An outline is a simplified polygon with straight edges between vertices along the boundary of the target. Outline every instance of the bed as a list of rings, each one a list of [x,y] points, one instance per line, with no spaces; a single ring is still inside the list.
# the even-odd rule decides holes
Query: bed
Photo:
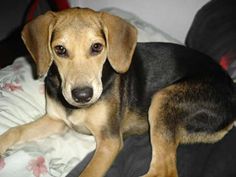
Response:
[[[5,177],[76,177],[83,169],[89,161],[93,154],[95,147],[95,141],[92,136],[82,135],[71,130],[64,135],[54,135],[47,138],[18,145],[9,150],[0,160],[0,176]],[[14,63],[0,70],[0,134],[7,130],[8,128],[26,123],[36,119],[45,113],[45,109],[44,86],[43,79],[35,80],[33,76],[32,64],[32,60],[26,56],[23,56],[15,59]],[[236,153],[232,153],[236,147],[236,143],[232,144],[232,139],[236,137],[236,131],[235,128],[221,141],[213,145],[204,144],[190,145],[182,145],[178,150],[178,160],[177,164],[180,177],[218,177],[219,174],[230,174],[223,177],[236,177],[236,172],[233,167],[236,162]],[[151,149],[148,134],[141,136],[136,136],[129,138],[125,141],[125,147],[120,154],[105,177],[135,177],[140,176],[146,172],[151,158]],[[176,39],[167,33],[159,29],[141,18],[141,16],[130,12],[113,7],[113,8],[100,9],[119,16],[135,25],[138,30],[138,42],[158,41],[165,42],[182,43],[182,41]]]

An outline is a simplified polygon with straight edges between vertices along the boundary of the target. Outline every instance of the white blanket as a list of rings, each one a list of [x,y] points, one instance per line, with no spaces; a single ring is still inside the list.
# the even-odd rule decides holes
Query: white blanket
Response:
[[[8,151],[0,161],[0,177],[63,177],[90,152],[95,149],[95,142],[93,137],[79,134],[71,130],[63,136],[55,135],[44,139],[31,142],[16,146],[12,149]],[[45,113],[45,108],[44,85],[43,80],[33,80],[31,66],[25,57],[22,57],[15,60],[13,64],[1,70],[0,71],[0,134],[7,130],[8,128],[26,123],[37,119]],[[152,41],[162,41],[169,42],[169,41],[177,43],[178,42],[160,30],[143,21],[135,15],[118,9],[111,8],[104,10],[122,17],[137,27],[139,33],[138,40],[143,42]]]

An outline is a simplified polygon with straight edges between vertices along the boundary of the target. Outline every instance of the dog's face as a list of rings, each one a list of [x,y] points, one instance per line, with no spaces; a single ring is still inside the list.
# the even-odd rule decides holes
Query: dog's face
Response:
[[[75,16],[71,16],[70,18],[66,18],[63,16],[57,20],[57,24],[54,29],[51,40],[51,44],[50,48],[52,52],[52,57],[58,69],[61,78],[62,84],[62,93],[65,98],[71,105],[78,106],[90,104],[95,102],[100,96],[102,92],[102,85],[101,78],[103,65],[107,57],[107,45],[105,35],[103,31],[102,32],[102,27],[98,19],[83,13],[79,13]],[[90,19],[88,21],[88,16]]]
[[[104,13],[97,12],[87,9],[79,9],[75,8],[56,13],[50,12],[37,18],[25,26],[22,33],[23,39],[32,56],[36,62],[38,69],[38,74],[43,75],[47,72],[52,62],[54,62],[59,72],[61,79],[61,85],[62,93],[67,102],[74,106],[79,107],[92,104],[98,100],[103,90],[102,81],[101,82],[103,66],[107,58],[114,70],[120,73],[126,72],[129,67],[136,43],[137,33],[135,28],[120,18]]]

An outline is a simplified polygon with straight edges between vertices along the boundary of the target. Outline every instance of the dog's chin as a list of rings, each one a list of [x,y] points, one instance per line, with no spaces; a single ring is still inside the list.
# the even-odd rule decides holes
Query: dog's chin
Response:
[[[68,103],[69,107],[76,109],[84,108],[89,107],[94,104],[97,100],[98,99],[92,99],[88,102],[84,103],[80,103],[75,101],[71,98],[69,98],[64,95],[63,95],[66,102]]]
[[[91,102],[85,103],[79,103],[73,102],[75,103],[71,103],[72,106],[79,109],[81,108],[85,108],[89,107],[95,103],[93,102],[89,103]]]

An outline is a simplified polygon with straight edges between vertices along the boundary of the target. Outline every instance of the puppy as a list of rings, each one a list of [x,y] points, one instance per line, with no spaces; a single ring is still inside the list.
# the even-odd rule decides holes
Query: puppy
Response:
[[[22,32],[22,36],[25,44],[36,63],[38,76],[43,76],[47,73],[45,81],[46,91],[46,114],[34,122],[10,129],[0,137],[0,153],[3,154],[10,146],[57,133],[63,133],[71,128],[81,133],[92,134],[96,140],[96,151],[93,158],[79,177],[100,177],[104,176],[122,147],[124,138],[133,134],[141,134],[149,130],[151,135],[152,153],[152,159],[149,171],[143,177],[177,177],[176,160],[176,149],[180,143],[209,142],[214,142],[221,139],[232,127],[235,114],[234,108],[235,100],[234,86],[230,77],[213,60],[202,54],[179,45],[166,43],[143,43],[137,44],[137,31],[133,26],[118,17],[102,12],[98,12],[88,9],[75,8],[55,13],[49,12],[26,24]]]

